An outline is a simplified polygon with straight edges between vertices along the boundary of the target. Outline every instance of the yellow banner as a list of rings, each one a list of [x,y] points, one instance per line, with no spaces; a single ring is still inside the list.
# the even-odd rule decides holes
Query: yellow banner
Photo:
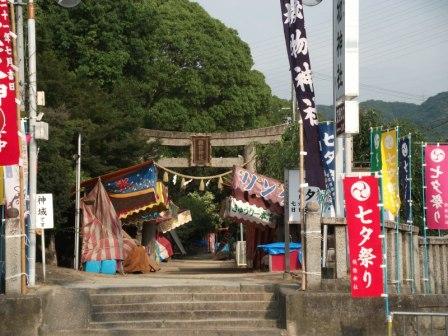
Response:
[[[382,188],[384,208],[395,216],[399,215],[400,203],[399,189],[398,168],[398,157],[397,134],[397,130],[392,130],[381,133],[381,149],[382,171]]]

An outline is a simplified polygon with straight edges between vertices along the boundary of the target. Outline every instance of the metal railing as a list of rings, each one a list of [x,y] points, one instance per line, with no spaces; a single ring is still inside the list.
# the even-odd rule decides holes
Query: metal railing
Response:
[[[445,313],[441,312],[410,312],[392,311],[390,314],[390,320],[388,326],[388,336],[409,336],[414,335],[418,336],[422,335],[441,336],[448,336],[448,312]],[[402,317],[399,319],[396,317]]]

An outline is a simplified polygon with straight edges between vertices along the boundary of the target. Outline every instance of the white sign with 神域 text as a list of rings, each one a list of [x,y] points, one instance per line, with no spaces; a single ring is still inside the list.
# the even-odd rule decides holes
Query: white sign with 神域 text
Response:
[[[41,229],[54,229],[53,210],[53,199],[52,194],[36,194],[36,228]]]

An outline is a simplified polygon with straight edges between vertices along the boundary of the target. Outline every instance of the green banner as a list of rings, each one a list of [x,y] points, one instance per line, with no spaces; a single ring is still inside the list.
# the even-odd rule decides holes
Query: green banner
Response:
[[[373,128],[371,131],[371,136],[370,138],[371,142],[370,146],[371,150],[370,163],[370,171],[373,172],[377,172],[381,170],[382,169],[381,154],[381,136],[382,132],[381,128],[377,127],[379,128]]]

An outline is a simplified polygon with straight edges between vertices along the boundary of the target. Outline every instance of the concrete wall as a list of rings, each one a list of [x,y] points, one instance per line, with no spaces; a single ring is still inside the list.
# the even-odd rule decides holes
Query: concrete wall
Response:
[[[284,306],[285,315],[284,326],[288,331],[289,336],[303,336],[319,335],[334,336],[338,335],[351,336],[386,336],[386,322],[384,310],[384,299],[352,299],[349,293],[307,292],[298,292],[283,288],[280,292]],[[448,295],[403,295],[390,297],[391,311],[448,311]],[[403,320],[396,318],[394,322],[394,329],[397,335],[402,335]],[[408,320],[406,335],[413,335],[412,330],[416,330],[415,321]],[[420,333],[425,334],[429,327],[429,321],[420,320]]]
[[[33,336],[38,335],[38,329],[42,320],[42,301],[40,296],[36,295],[29,295],[25,296],[0,296],[0,336]]]
[[[77,330],[87,328],[90,321],[91,306],[89,297],[85,291],[57,288],[22,296],[0,296],[0,336],[30,336],[45,335],[52,332],[60,330]]]

